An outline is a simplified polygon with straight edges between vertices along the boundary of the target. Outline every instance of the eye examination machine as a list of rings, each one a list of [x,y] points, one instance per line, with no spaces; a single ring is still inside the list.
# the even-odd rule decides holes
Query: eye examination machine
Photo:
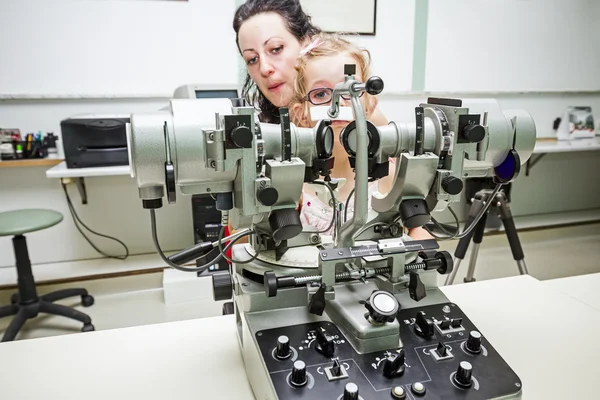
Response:
[[[280,108],[281,124],[259,123],[256,110],[240,99],[213,98],[173,99],[166,110],[131,115],[128,131],[129,160],[144,208],[149,210],[154,243],[161,258],[173,268],[193,272],[205,269],[223,257],[231,261],[230,271],[212,275],[215,300],[232,300],[240,348],[249,382],[257,399],[377,400],[382,399],[520,399],[523,382],[458,304],[451,303],[437,287],[453,271],[454,263],[450,254],[439,249],[438,240],[468,236],[492,202],[487,202],[461,231],[449,232],[443,225],[434,239],[414,240],[406,234],[407,230],[436,222],[435,215],[460,200],[467,178],[488,178],[496,184],[493,197],[504,185],[514,180],[534,149],[536,134],[533,118],[524,110],[502,110],[496,100],[470,100],[431,98],[415,107],[415,120],[376,126],[367,120],[359,97],[364,91],[377,96],[385,86],[378,76],[363,82],[356,81],[354,66],[345,66],[345,81],[335,87],[327,119],[319,120],[314,128],[300,128],[290,123],[288,109]],[[168,257],[162,253],[156,231],[156,216],[161,207],[177,202],[179,195],[211,194],[223,216],[219,240],[200,243]],[[325,189],[334,213],[328,234],[301,223],[298,207],[304,184]],[[335,161],[332,154],[335,139],[341,141],[355,170],[354,213],[346,219],[348,203],[337,199],[338,179],[332,173]],[[339,115],[341,95],[350,97],[354,119],[336,138],[330,123]],[[392,175],[395,181],[389,193],[368,193],[369,182]],[[184,266],[218,248],[217,260],[196,267]],[[233,228],[226,237],[224,226]]]

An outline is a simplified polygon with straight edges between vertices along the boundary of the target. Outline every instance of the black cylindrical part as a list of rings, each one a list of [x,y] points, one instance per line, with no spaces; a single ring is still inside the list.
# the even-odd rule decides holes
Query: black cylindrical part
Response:
[[[358,386],[354,383],[351,382],[346,384],[344,391],[343,400],[359,400],[359,390]]]
[[[32,272],[31,265],[28,253],[27,245],[25,236],[21,235],[17,235],[12,238],[14,251],[16,261],[16,265],[18,281],[19,295],[19,300],[21,304],[34,302],[38,299],[34,278]]]
[[[226,193],[217,193],[216,196],[216,209],[220,211],[227,211],[233,209],[233,199],[231,191]]]
[[[502,219],[505,230],[510,246],[513,256],[515,260],[524,260],[524,253],[519,239],[514,220],[511,215],[511,217]]]
[[[278,337],[277,344],[276,353],[276,357],[280,359],[285,359],[289,358],[291,354],[289,338],[287,336],[283,335]]]
[[[277,278],[277,287],[280,288],[295,287],[296,285],[296,278],[293,276],[283,276]]]
[[[168,257],[170,261],[176,264],[183,264],[201,257],[214,248],[211,242],[201,242],[187,249],[185,249]]]
[[[473,237],[473,243],[480,244],[482,243],[484,233],[486,225],[488,212],[485,212],[481,217],[477,225],[474,230]]]
[[[222,301],[231,299],[233,295],[233,284],[230,273],[228,271],[226,272],[215,273],[212,275],[213,291],[213,297],[215,301]]]
[[[482,338],[481,334],[477,331],[470,331],[469,336],[465,345],[466,346],[466,350],[472,353],[476,354],[481,352],[481,344]]]
[[[300,360],[294,361],[293,367],[290,378],[290,383],[295,386],[304,386],[307,382],[306,366],[304,362]]]
[[[458,385],[466,388],[471,386],[472,382],[472,365],[466,361],[462,361],[459,365],[458,369],[455,375],[454,380]]]
[[[454,254],[457,259],[464,259],[470,243],[470,241],[473,235],[473,230],[468,234],[460,239]],[[470,215],[465,226],[468,227],[473,223],[475,217]]]

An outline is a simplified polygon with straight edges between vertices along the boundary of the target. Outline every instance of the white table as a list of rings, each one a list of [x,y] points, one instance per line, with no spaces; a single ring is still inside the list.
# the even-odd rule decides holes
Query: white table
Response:
[[[545,284],[555,289],[600,311],[600,273],[589,274],[565,278],[544,281]]]
[[[234,317],[229,316],[37,339],[0,344],[0,394],[6,399],[139,399],[144,400],[185,399],[253,399],[239,352]],[[600,374],[599,362],[600,344],[593,333],[600,332],[600,311],[561,293],[545,283],[528,276],[509,278],[458,285],[443,289],[449,298],[460,306],[522,379],[524,400],[551,399],[597,399],[597,381]]]

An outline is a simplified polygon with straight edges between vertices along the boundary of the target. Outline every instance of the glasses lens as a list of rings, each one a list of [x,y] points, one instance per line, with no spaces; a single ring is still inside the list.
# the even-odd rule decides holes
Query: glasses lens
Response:
[[[341,97],[345,100],[351,100],[351,96],[349,95],[341,95]],[[362,97],[364,93],[364,91],[360,93],[358,97]]]
[[[324,104],[330,102],[332,98],[332,89],[324,88],[314,89],[309,92],[309,100],[312,104],[317,105]]]

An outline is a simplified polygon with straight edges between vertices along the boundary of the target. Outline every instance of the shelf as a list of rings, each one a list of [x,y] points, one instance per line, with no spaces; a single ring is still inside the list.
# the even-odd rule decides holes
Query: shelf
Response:
[[[54,166],[64,161],[60,159],[22,159],[20,160],[6,160],[0,161],[0,168],[11,168],[26,167],[49,166]]]
[[[600,137],[597,136],[593,138],[577,139],[572,140],[540,139],[537,140],[532,154],[556,153],[584,151],[595,151],[600,150]]]
[[[71,178],[88,177],[109,176],[130,175],[130,166],[128,165],[123,166],[105,167],[75,168],[67,168],[66,162],[63,162],[46,171],[46,178]]]

